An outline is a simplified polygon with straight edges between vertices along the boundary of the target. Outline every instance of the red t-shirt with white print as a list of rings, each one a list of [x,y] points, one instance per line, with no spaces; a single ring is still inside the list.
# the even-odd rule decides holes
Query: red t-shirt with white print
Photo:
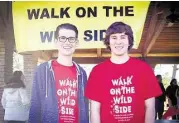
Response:
[[[77,93],[78,87],[77,76],[77,72],[75,66],[76,65],[70,66],[64,66],[60,64],[55,60],[53,60],[52,63],[52,67],[54,71],[55,80],[56,84],[56,93],[58,102],[59,116],[59,123],[78,123],[78,106]]]
[[[100,115],[101,119],[101,123],[144,123],[145,119],[145,100],[162,94],[161,90],[152,69],[145,63],[142,61],[138,60],[134,58],[130,58],[126,63],[122,64],[116,64],[112,63],[109,59],[104,62],[99,64],[100,65],[95,66],[90,74],[85,92],[85,96],[90,99],[95,101],[100,102],[101,106]]]

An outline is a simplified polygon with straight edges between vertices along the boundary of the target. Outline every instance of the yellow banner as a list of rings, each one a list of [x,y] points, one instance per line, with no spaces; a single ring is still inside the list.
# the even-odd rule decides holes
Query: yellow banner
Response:
[[[61,1],[57,2],[13,2],[13,20],[16,48],[18,52],[32,51],[41,50],[48,50],[55,49],[54,44],[54,32],[57,26],[63,23],[70,23],[76,25],[79,31],[79,47],[77,47],[81,49],[98,48],[104,48],[103,40],[105,35],[105,31],[108,27],[110,25],[114,22],[119,21],[125,22],[131,26],[134,32],[134,40],[135,38],[134,48],[137,48],[140,42],[145,20],[149,5],[149,1],[132,2],[126,1],[72,1]]]

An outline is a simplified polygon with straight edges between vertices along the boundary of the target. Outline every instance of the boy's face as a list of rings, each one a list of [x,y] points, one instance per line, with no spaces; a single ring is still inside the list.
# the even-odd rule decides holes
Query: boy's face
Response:
[[[58,36],[55,42],[57,43],[55,44],[57,49],[58,49],[59,53],[65,56],[69,56],[73,55],[74,52],[78,44],[78,38],[77,40],[75,31],[68,29],[60,29],[58,35]]]
[[[111,53],[117,56],[121,56],[127,54],[128,54],[128,50],[129,44],[128,36],[124,33],[114,33],[116,34],[111,34],[109,40],[109,44],[111,49]]]
[[[174,80],[173,85],[177,85],[177,81],[175,81]]]

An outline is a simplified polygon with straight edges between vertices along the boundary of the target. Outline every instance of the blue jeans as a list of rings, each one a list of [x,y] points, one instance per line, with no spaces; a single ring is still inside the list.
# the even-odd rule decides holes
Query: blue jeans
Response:
[[[162,119],[163,114],[164,110],[164,101],[163,101],[156,99],[155,100],[155,108],[156,112],[155,119],[156,119],[158,115],[158,119]]]

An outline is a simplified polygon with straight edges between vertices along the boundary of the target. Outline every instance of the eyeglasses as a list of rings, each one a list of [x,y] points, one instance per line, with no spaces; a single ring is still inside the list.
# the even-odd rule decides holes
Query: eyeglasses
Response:
[[[68,38],[64,36],[60,36],[62,37],[58,37],[58,40],[63,43],[65,43],[67,40],[67,38],[70,43],[75,43],[77,39],[76,37],[68,37]]]

